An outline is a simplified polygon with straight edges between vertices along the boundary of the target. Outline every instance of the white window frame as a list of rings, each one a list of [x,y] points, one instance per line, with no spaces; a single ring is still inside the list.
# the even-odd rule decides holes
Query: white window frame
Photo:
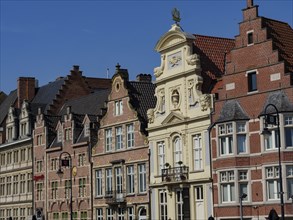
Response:
[[[221,202],[224,203],[231,203],[236,201],[236,197],[235,180],[235,171],[231,170],[227,171],[222,171],[219,173],[219,177],[221,198]],[[228,193],[225,195],[224,196],[225,191]],[[227,200],[225,200],[223,199],[227,198]],[[224,190],[225,188],[226,190]]]
[[[106,208],[106,220],[114,220],[114,218],[113,209],[111,208]]]
[[[120,167],[115,167],[115,181],[116,189],[116,193],[120,193],[118,194],[122,193],[123,187],[123,183],[122,168]]]
[[[117,100],[119,101],[115,101],[115,115],[118,116],[123,114],[123,104],[122,100]]]
[[[180,165],[179,163],[180,161],[183,162],[183,157],[182,146],[182,142],[180,137],[178,136],[176,137],[175,137],[173,142],[174,150],[174,167],[178,167]]]
[[[102,179],[103,180],[102,170],[100,169],[95,171],[96,175],[96,197],[102,196],[103,194],[103,186],[102,181],[103,183]]]
[[[168,220],[168,214],[167,193],[165,190],[159,190],[159,207],[160,205],[159,212],[159,219],[162,220]]]
[[[101,208],[97,208],[96,211],[96,220],[103,220],[103,209]]]
[[[127,171],[127,194],[131,194],[135,193],[135,181],[134,183],[135,179],[134,181],[135,176],[134,167],[133,165],[130,165],[126,167]]]
[[[120,127],[116,127],[115,130],[115,150],[119,150],[123,149],[123,131],[122,126],[118,126]]]
[[[239,194],[240,196],[245,193],[247,196],[241,200],[244,201],[249,201],[249,174],[248,170],[238,170],[238,180],[239,184],[238,188],[239,190]],[[241,188],[244,186],[246,188],[245,192],[243,189],[245,188]]]
[[[127,214],[128,216],[127,220],[134,220],[135,218],[134,207],[127,207]]]
[[[113,175],[112,168],[109,168],[105,170],[106,176],[105,174],[106,182],[106,195],[112,195],[113,193]]]
[[[288,200],[291,199],[292,199],[293,193],[293,165],[287,165],[286,168],[286,176],[287,190],[287,194]]]
[[[112,151],[112,128],[108,128],[110,129],[105,129],[105,144],[106,152]]]
[[[247,153],[247,135],[246,122],[236,122],[236,129],[237,143],[236,141],[237,149],[237,153],[240,154]],[[240,143],[239,145],[240,139],[240,137],[244,137],[244,145],[243,149],[240,149]],[[241,143],[242,145],[242,142]]]
[[[158,172],[160,176],[162,173],[162,169],[166,168],[165,167],[165,142],[163,141],[161,141],[157,143],[158,149],[158,165],[159,163],[158,170],[159,168]]]
[[[278,200],[280,199],[279,176],[279,167],[277,166],[272,166],[270,167],[266,167],[265,170],[266,189],[266,193],[267,199],[268,201],[273,200]],[[271,192],[271,190],[270,186],[274,187],[272,188],[273,192]]]
[[[184,218],[184,213],[183,206],[184,208],[183,193],[183,188],[179,189],[176,189],[176,200],[175,198],[176,206],[176,219],[179,220],[183,220]]]
[[[284,133],[285,131],[284,136],[285,144],[286,148],[291,147],[293,147],[293,115],[284,115]],[[291,135],[291,139],[290,141],[291,143],[290,145],[286,142],[290,140],[288,138],[287,140],[287,131],[290,131]],[[290,138],[290,134],[289,137]]]
[[[135,147],[134,146],[134,125],[133,123],[131,124],[126,125],[126,129],[127,133],[126,138],[127,136],[127,148]]]
[[[194,171],[202,171],[203,169],[203,163],[202,146],[202,139],[200,134],[196,134],[198,135],[194,135],[192,139],[193,139],[193,155],[194,167]]]
[[[138,181],[139,179],[138,184],[138,188],[139,188],[138,192],[141,193],[145,193],[146,191],[147,180],[146,179],[146,164],[139,164],[138,167],[138,177],[139,175]]]
[[[233,142],[233,123],[231,122],[227,123],[218,125],[218,132],[219,150],[219,155],[222,156],[232,155],[234,151]]]

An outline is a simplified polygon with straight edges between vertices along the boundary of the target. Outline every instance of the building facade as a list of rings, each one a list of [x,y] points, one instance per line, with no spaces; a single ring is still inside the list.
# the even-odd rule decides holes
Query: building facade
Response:
[[[151,211],[149,206],[150,202],[149,195],[149,156],[146,127],[147,125],[147,109],[154,107],[155,103],[154,90],[155,88],[150,75],[143,74],[137,75],[137,81],[129,81],[127,69],[121,69],[118,63],[116,67],[116,72],[112,79],[112,87],[107,101],[106,112],[100,121],[100,127],[98,133],[98,143],[94,146],[92,155],[94,179],[93,205],[94,209],[94,219],[99,220],[105,219],[109,220],[118,219],[140,220],[149,219]]]
[[[218,219],[240,219],[242,214],[245,219],[263,219],[268,216],[273,208],[281,218],[281,203],[280,198],[282,193],[284,200],[284,211],[285,219],[293,219],[292,199],[293,191],[293,98],[292,78],[293,62],[292,58],[293,44],[293,29],[286,23],[258,16],[258,6],[253,4],[253,0],[247,0],[247,6],[243,11],[243,20],[240,24],[240,32],[235,39],[235,46],[227,56],[226,65],[226,72],[215,91],[218,98],[215,102],[215,111],[212,116],[213,126],[211,133],[213,183],[214,195],[214,216]],[[265,115],[269,113],[276,116],[276,108],[279,113],[279,119],[274,126],[265,123]],[[267,136],[261,135],[266,127],[271,133]],[[280,188],[280,174],[282,178],[283,192]],[[279,146],[280,150],[280,167],[278,156]],[[278,133],[278,122],[280,127],[280,133]]]

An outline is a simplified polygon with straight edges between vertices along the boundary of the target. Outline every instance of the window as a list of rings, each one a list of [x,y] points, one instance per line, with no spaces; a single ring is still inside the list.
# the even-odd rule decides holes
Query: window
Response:
[[[230,202],[235,201],[235,192],[234,175],[234,171],[223,171],[225,172],[220,172],[220,180],[221,188],[220,186],[221,192],[221,196],[222,202]]]
[[[30,193],[32,192],[32,173],[28,173],[27,176],[27,192]]]
[[[146,192],[146,165],[144,164],[140,164],[139,166],[138,164],[139,180],[139,192],[142,193],[142,192]]]
[[[28,147],[27,150],[27,155],[28,161],[31,161],[32,157],[32,147]]]
[[[126,126],[127,130],[127,148],[135,147],[134,146],[134,125],[132,124],[130,124]]]
[[[238,155],[240,153],[246,153],[246,126],[245,122],[238,122],[237,124],[236,122],[237,136],[237,151]]]
[[[167,192],[164,190],[160,190],[159,195],[160,199],[159,197],[160,207],[159,211],[160,213],[160,220],[168,220],[167,207]]]
[[[271,150],[278,149],[278,133],[276,127],[275,127],[271,129],[270,130],[271,134],[268,134],[264,136],[264,144],[265,150]]]
[[[25,149],[21,149],[20,154],[21,152],[20,159],[23,163],[24,162],[26,158],[26,149],[24,148]]]
[[[193,152],[194,160],[194,170],[196,171],[201,170],[203,169],[203,165],[202,150],[202,143],[201,136],[199,135],[195,135],[193,138],[193,150],[194,154]]]
[[[20,220],[25,220],[26,219],[25,208],[20,208]]]
[[[179,164],[179,162],[182,162],[182,148],[181,139],[178,137],[177,136],[174,140],[174,167],[177,167]]]
[[[133,207],[129,207],[127,208],[128,216],[128,220],[134,220],[135,219],[134,208]]]
[[[87,212],[85,211],[81,211],[81,212],[80,216],[81,214],[80,218],[81,216],[80,220],[87,220]]]
[[[277,167],[267,167],[265,170],[266,179],[267,195],[267,199],[270,200],[274,200],[279,199],[279,191],[280,193],[279,184],[279,167],[275,166]]]
[[[134,167],[133,165],[131,166],[127,166],[127,193],[129,194],[134,193]]]
[[[20,129],[21,135],[19,136],[23,136],[22,137],[27,135],[27,130],[26,132],[27,124],[25,123],[21,123],[20,125]]]
[[[101,196],[102,194],[102,170],[96,170],[96,196]]]
[[[248,175],[247,171],[245,171],[241,170],[243,171],[238,171],[239,188],[239,194],[240,196],[244,194],[248,195],[246,196],[248,197],[241,199],[244,201],[248,201],[249,194],[248,193]]]
[[[253,44],[253,32],[249,32],[248,34],[247,32],[247,43],[248,45]]]
[[[25,174],[20,174],[20,194],[21,194],[25,193]]]
[[[203,186],[196,186],[195,189],[195,197],[196,201],[203,201],[204,200],[203,193]]]
[[[106,195],[111,195],[113,194],[112,189],[112,169],[106,169]]]
[[[113,209],[109,208],[107,208],[106,211],[106,220],[114,220]]]
[[[115,101],[115,114],[116,116],[124,114],[123,113],[123,104],[122,100],[118,100],[120,101]]]
[[[118,208],[117,217],[119,218],[116,220],[124,220],[124,208]]]
[[[60,142],[62,141],[62,129],[60,128],[59,127],[57,137],[57,141]]]
[[[123,148],[122,131],[122,127],[120,126],[121,127],[116,127],[115,129],[116,133],[115,131],[116,135],[116,140],[115,147],[116,145],[116,150],[119,150]]]
[[[84,136],[88,137],[89,135],[90,137],[90,126],[88,123],[84,125]]]
[[[68,220],[68,212],[62,212],[62,220]]]
[[[7,155],[7,164],[11,164],[12,162],[12,152],[8,152]]]
[[[293,115],[287,115],[289,116],[284,116],[284,121],[285,133],[285,137],[286,147],[293,147]]]
[[[176,192],[176,214],[177,218],[175,219],[182,220],[183,220],[183,190],[181,189],[177,189]]]
[[[37,162],[36,171],[37,172],[42,172],[42,169],[43,161],[37,161],[36,164]]]
[[[37,194],[36,197],[37,201],[39,201],[43,199],[42,195],[43,197],[42,193],[43,189],[43,183],[38,183],[36,184],[37,188],[36,186],[37,190]]]
[[[65,198],[69,198],[70,196],[71,182],[71,180],[65,180]]]
[[[67,128],[66,130],[65,128],[65,140],[67,141],[72,139],[72,135],[71,128]]]
[[[56,199],[57,197],[58,183],[57,181],[53,181],[52,183],[51,181],[51,197],[52,199]]]
[[[85,158],[85,154],[83,153],[84,154],[79,154],[78,157],[78,166],[84,166]]]
[[[8,177],[6,177],[6,195],[11,195],[11,191],[12,185],[11,180],[12,182],[12,177],[10,176]]]
[[[16,194],[18,194],[18,175],[14,175],[16,176],[13,176],[13,192],[14,196]]]
[[[86,178],[80,178],[79,181],[79,197],[84,197],[85,195],[86,187],[85,189],[86,185],[85,186],[86,182]]]
[[[72,213],[73,219],[77,220],[78,218],[78,213],[76,212],[74,212]]]
[[[53,213],[53,220],[59,220],[59,213]]]
[[[160,176],[162,173],[162,169],[166,168],[165,167],[165,144],[162,140],[162,142],[158,142],[158,161],[159,167],[158,165],[159,171]]]
[[[42,144],[42,135],[37,135],[37,146],[43,145]]]
[[[103,209],[102,208],[98,208],[97,210],[96,208],[96,220],[103,220]]]
[[[0,156],[0,165],[2,166],[6,164],[5,159],[5,153],[2,153]]]
[[[115,180],[116,184],[116,193],[122,193],[122,188],[123,190],[122,183],[123,185],[122,178],[122,172],[121,167],[116,167],[115,170],[115,174],[116,180],[115,178],[116,182]]]
[[[59,159],[57,158],[52,158],[51,161],[51,170],[57,170],[58,168],[58,163]]]
[[[228,155],[233,153],[233,127],[232,123],[228,123],[226,124],[222,124],[218,126],[219,143],[220,151],[220,155]]]
[[[18,208],[13,208],[13,216],[14,216],[13,220],[18,220]]]
[[[292,198],[293,194],[293,165],[289,165],[291,166],[287,166],[286,169],[286,174],[287,186],[287,190],[288,194],[287,192],[288,200],[290,199],[288,198]]]
[[[19,161],[19,159],[18,154],[19,154],[18,150],[16,151],[14,151],[13,154],[14,163],[18,163]]]
[[[250,72],[250,74],[249,72],[247,76],[248,78],[248,92],[256,91],[257,89],[257,73],[255,72]]]
[[[4,196],[5,194],[5,177],[1,177],[0,180],[0,196]]]
[[[112,129],[106,129],[105,131],[106,135],[104,136],[106,136],[105,138],[106,142],[105,140],[106,150],[107,152],[112,150]]]

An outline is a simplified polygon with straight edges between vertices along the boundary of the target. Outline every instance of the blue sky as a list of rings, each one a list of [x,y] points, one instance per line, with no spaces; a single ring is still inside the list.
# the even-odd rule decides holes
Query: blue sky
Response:
[[[132,80],[139,73],[153,73],[153,68],[160,64],[160,56],[154,50],[155,44],[164,33],[168,31],[173,23],[171,16],[171,12],[174,7],[178,8],[181,14],[181,25],[185,32],[198,34],[231,38],[238,34],[238,24],[242,19],[242,9],[246,7],[246,0],[201,0],[159,1],[154,0],[150,1],[133,0],[129,1],[69,0],[31,0],[0,0],[1,27],[0,68],[0,90],[8,93],[17,87],[17,78],[23,76],[36,77],[39,81],[39,85],[44,85],[60,76],[64,76],[68,74],[73,65],[79,65],[84,75],[91,77],[106,77],[107,67],[112,77],[115,70],[115,65],[119,62],[122,68],[127,68]],[[259,15],[286,22],[293,26],[293,0],[255,0],[254,4],[259,5]]]

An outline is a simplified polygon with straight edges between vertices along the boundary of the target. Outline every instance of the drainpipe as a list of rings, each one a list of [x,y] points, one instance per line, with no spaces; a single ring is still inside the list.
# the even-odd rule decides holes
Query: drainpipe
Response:
[[[148,167],[149,174],[148,177],[149,175],[148,182],[149,182],[148,187],[149,187],[148,192],[149,196],[148,196],[149,198],[148,207],[149,205],[148,210],[148,214],[149,218],[147,219],[151,219],[151,194],[152,192],[150,186],[150,178],[151,174],[150,176],[151,172],[150,163],[150,159],[151,153],[149,148],[148,151],[149,149],[148,156],[148,164],[149,162]]]

